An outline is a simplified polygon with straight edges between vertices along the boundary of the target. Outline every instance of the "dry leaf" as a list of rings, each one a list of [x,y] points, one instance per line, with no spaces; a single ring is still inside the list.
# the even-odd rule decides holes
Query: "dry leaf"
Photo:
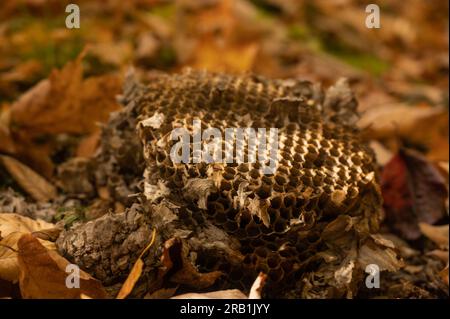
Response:
[[[253,284],[250,290],[249,297],[247,298],[252,299],[261,299],[262,290],[264,287],[265,283],[267,279],[267,275],[263,273],[260,273]]]
[[[0,238],[5,237],[12,233],[16,232],[25,233],[29,233],[54,228],[55,226],[54,224],[46,222],[42,220],[34,220],[28,217],[12,213],[0,213]]]
[[[142,257],[154,243],[156,234],[156,230],[154,229],[152,233],[152,237],[149,244],[146,247],[142,252],[136,261],[128,277],[124,283],[116,298],[117,299],[123,299],[127,297],[131,292],[142,273],[142,271],[144,264]]]
[[[14,283],[18,281],[19,277],[19,266],[17,256],[18,242],[22,235],[26,233],[18,232],[13,232],[8,235],[0,241],[0,278]],[[50,250],[56,250],[55,243],[44,240],[39,240],[43,246]]]
[[[165,243],[163,256],[166,264],[171,264],[170,268],[178,269],[174,274],[170,276],[170,281],[178,284],[185,285],[197,289],[204,289],[214,284],[214,283],[223,273],[219,271],[214,271],[207,273],[201,273],[197,270],[189,259],[187,250],[180,239],[176,238],[172,238]]]
[[[175,294],[178,287],[173,287],[175,288],[162,288],[155,291],[153,293],[145,295],[144,299],[166,299],[171,298]]]
[[[17,257],[18,242],[21,236],[25,234],[37,231],[41,231],[52,228],[55,226],[42,220],[34,220],[27,217],[16,214],[8,213],[0,213],[0,220],[0,278],[9,281],[14,282],[18,281],[19,269]],[[43,240],[39,240],[47,249],[56,250],[54,243]]]
[[[384,204],[388,225],[398,232],[405,238],[409,240],[414,240],[419,238],[421,234],[418,224],[420,222],[431,224],[435,223],[446,216],[446,200],[448,196],[447,187],[443,178],[437,169],[422,156],[416,152],[402,148],[396,156],[384,167],[381,178],[381,186],[384,200]]]
[[[424,145],[430,152],[429,157],[435,160],[448,160],[448,151],[449,147],[448,134],[448,112],[444,109],[440,107],[414,107],[406,105],[388,105],[384,107],[374,107],[366,111],[359,121],[358,126],[366,130],[369,137],[375,139],[394,139],[400,136],[406,140],[420,145]]]
[[[5,155],[0,155],[0,160],[5,168],[18,184],[31,196],[36,200],[43,202],[47,202],[57,197],[57,192],[56,188],[45,179],[37,173],[30,168],[13,158]]]
[[[251,70],[257,55],[259,47],[256,43],[245,44],[237,46],[232,46],[228,47],[215,44],[210,41],[205,41],[198,46],[196,55],[195,56],[195,61],[189,65],[195,68],[218,72],[233,72],[231,73],[251,71]]]
[[[205,293],[188,293],[175,296],[170,298],[171,299],[247,299],[247,297],[244,293],[237,289],[231,289],[227,290],[224,290],[216,291]]]
[[[16,152],[16,148],[15,143],[10,133],[9,125],[10,117],[10,109],[7,105],[5,106],[0,105],[0,152],[3,152],[13,154]]]
[[[75,61],[70,62],[61,70],[54,70],[48,79],[42,81],[28,91],[17,101],[11,106],[11,121],[18,130],[27,132],[28,136],[39,136],[46,133],[50,134],[61,133],[81,133],[92,132],[96,127],[96,121],[105,121],[108,117],[110,112],[118,108],[115,97],[120,91],[120,79],[116,76],[107,75],[83,80],[82,60],[85,53],[81,53]]]
[[[101,132],[102,131],[98,130],[91,134],[87,137],[82,140],[79,144],[76,153],[76,157],[81,157],[88,158],[92,157],[97,149],[98,145],[99,145]]]
[[[441,248],[444,249],[448,249],[449,245],[449,225],[436,226],[430,225],[426,223],[419,223],[419,226],[422,233],[424,235],[435,243]]]
[[[18,243],[18,257],[20,273],[19,274],[19,283],[22,297],[26,299],[55,299],[64,298],[77,299],[81,298],[81,293],[92,298],[106,298],[107,295],[101,283],[80,269],[80,288],[67,288],[66,284],[66,280],[69,274],[65,270],[69,262],[55,252],[47,250],[36,238],[29,234],[26,234],[21,237]]]
[[[233,289],[216,291],[204,293],[188,293],[175,296],[170,299],[261,299],[261,293],[267,279],[267,275],[260,273],[254,282],[252,286],[248,297],[241,291],[237,289]]]
[[[370,146],[374,152],[376,157],[377,163],[382,166],[386,165],[392,158],[393,157],[393,153],[379,142],[374,140],[370,142]]]
[[[449,285],[449,268],[448,263],[447,265],[439,274],[442,279],[446,284],[448,287]]]

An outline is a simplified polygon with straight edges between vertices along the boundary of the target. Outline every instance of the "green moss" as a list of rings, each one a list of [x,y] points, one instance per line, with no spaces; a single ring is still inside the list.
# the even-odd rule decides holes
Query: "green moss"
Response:
[[[87,208],[88,207],[79,206],[75,206],[77,207],[60,207],[57,209],[57,213],[54,218],[54,222],[58,222],[62,220],[64,223],[64,227],[67,229],[71,227],[76,221],[85,221],[85,212]]]
[[[72,38],[58,43],[51,41],[47,43],[43,43],[33,42],[31,45],[31,49],[27,50],[20,54],[21,59],[25,60],[32,59],[39,60],[43,66],[43,71],[46,75],[54,68],[62,68],[67,62],[75,59],[83,49],[84,45],[80,36],[76,36]]]
[[[158,16],[164,19],[168,20],[174,17],[176,8],[174,4],[173,3],[169,3],[169,4],[160,5],[153,7],[150,11],[151,14]]]
[[[364,70],[376,76],[380,76],[386,72],[390,67],[389,63],[379,58],[374,55],[366,53],[341,51],[329,52],[342,60],[350,65],[354,66],[356,68]]]
[[[158,59],[162,67],[171,67],[175,65],[176,63],[176,53],[174,49],[170,46],[164,46],[160,49],[159,54],[159,59]]]
[[[321,38],[321,42],[322,50],[330,54],[335,56],[346,63],[354,67],[368,72],[375,76],[380,76],[384,73],[390,68],[390,64],[373,54],[359,51],[353,48],[350,48],[337,41],[329,36],[325,38]]]
[[[323,46],[321,40],[313,34],[309,28],[305,25],[293,24],[288,26],[287,31],[288,29],[288,35],[289,39],[300,42],[302,46],[308,47],[310,49],[317,52],[323,52]]]

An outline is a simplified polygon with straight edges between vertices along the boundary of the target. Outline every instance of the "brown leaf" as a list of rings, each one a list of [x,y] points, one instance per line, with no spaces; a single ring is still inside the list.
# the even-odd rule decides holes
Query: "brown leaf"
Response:
[[[88,158],[93,156],[99,144],[101,132],[102,131],[98,130],[82,140],[79,144],[77,149],[76,154],[77,157],[81,157]]]
[[[18,241],[23,234],[45,230],[55,226],[42,220],[34,220],[30,218],[16,214],[10,213],[0,213],[0,278],[6,280],[13,282],[17,282],[19,277],[19,269],[17,257]],[[40,240],[40,241],[47,249],[56,250],[54,243],[48,241]]]
[[[249,296],[247,296],[241,291],[237,289],[222,290],[204,293],[188,293],[175,296],[170,299],[261,299],[261,293],[267,279],[267,275],[260,273],[254,282],[250,290]]]
[[[398,104],[381,107],[374,107],[366,111],[358,122],[359,126],[365,129],[369,137],[375,139],[391,139],[400,137],[412,143],[426,147],[429,151],[428,156],[434,160],[448,160],[448,151],[449,147],[448,132],[448,113],[444,108],[438,107],[413,107],[406,105],[396,105]]]
[[[418,223],[422,222],[433,224],[445,217],[445,202],[448,196],[445,181],[437,169],[422,156],[416,152],[403,148],[399,152],[384,168],[381,179],[381,186],[384,199],[384,206],[388,223],[391,228],[398,232],[405,238],[409,240],[413,240],[418,239],[421,235]]]
[[[152,233],[152,237],[150,242],[142,252],[136,261],[129,275],[123,285],[116,298],[117,299],[124,299],[130,294],[141,275],[144,264],[142,257],[154,243],[156,234],[155,228]]]
[[[449,268],[448,263],[447,265],[439,274],[442,279],[447,286],[449,286]]]
[[[230,289],[228,290],[224,290],[216,291],[205,293],[189,293],[178,295],[170,298],[173,299],[247,299],[247,297],[244,293],[237,289]]]
[[[10,117],[10,108],[6,107],[2,107],[0,104],[0,152],[3,152],[12,154],[16,152],[16,148],[15,143],[10,133],[9,125]]]
[[[267,279],[267,275],[261,272],[256,279],[253,284],[250,290],[249,297],[247,298],[252,299],[261,299],[261,294]]]
[[[5,155],[0,155],[0,161],[6,169],[19,185],[31,196],[36,200],[43,202],[47,202],[57,197],[57,192],[56,188],[45,179],[37,173],[30,168],[13,158]]]
[[[43,134],[70,133],[83,133],[92,132],[96,127],[96,122],[106,120],[110,112],[118,108],[115,97],[120,91],[120,79],[116,76],[108,75],[90,78],[83,80],[82,60],[85,53],[81,53],[75,61],[69,62],[62,70],[54,70],[48,79],[43,80],[28,91],[17,101],[11,106],[11,120],[16,130],[26,131],[29,136],[39,136]]]
[[[449,225],[436,226],[430,225],[426,223],[419,223],[419,226],[422,233],[424,235],[439,246],[439,247],[444,249],[449,247]]]
[[[393,157],[393,153],[388,149],[380,143],[374,140],[370,142],[370,146],[373,151],[374,151],[377,162],[379,165],[383,166],[389,162],[392,158]]]
[[[174,274],[170,276],[170,281],[174,283],[185,285],[197,289],[203,289],[212,285],[223,273],[219,271],[215,271],[207,273],[199,273],[188,257],[188,251],[186,247],[179,238],[171,238],[164,245],[163,262],[166,267],[166,271],[169,269],[177,269]]]
[[[19,280],[19,266],[17,256],[18,242],[22,235],[26,234],[22,232],[13,232],[8,235],[0,241],[0,279],[2,279],[15,283]],[[43,240],[39,240],[47,249],[52,250],[56,250],[55,244],[51,242]]]
[[[92,298],[106,298],[107,295],[101,283],[84,272],[80,269],[80,288],[67,288],[66,283],[66,279],[68,275],[65,270],[69,262],[55,252],[47,250],[36,238],[29,234],[21,236],[18,245],[19,250],[18,256],[20,272],[19,277],[19,283],[22,297],[26,299],[57,299],[62,298],[79,299],[82,293]]]
[[[25,233],[29,233],[43,230],[47,229],[54,228],[54,224],[46,222],[40,219],[36,220],[18,214],[10,213],[0,213],[0,238],[5,237],[12,233],[16,232]]]

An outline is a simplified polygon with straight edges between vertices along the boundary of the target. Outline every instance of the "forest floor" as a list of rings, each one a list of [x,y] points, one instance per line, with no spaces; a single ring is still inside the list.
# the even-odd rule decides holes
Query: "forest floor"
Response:
[[[63,164],[74,158],[88,159],[93,157],[101,140],[101,123],[106,123],[111,112],[121,108],[117,101],[126,73],[132,65],[138,75],[148,79],[155,70],[173,73],[188,67],[235,74],[251,72],[271,78],[297,78],[321,82],[326,88],[342,77],[348,78],[359,104],[360,118],[357,124],[377,156],[384,202],[381,234],[394,243],[403,264],[399,271],[383,273],[381,288],[376,290],[362,289],[357,298],[448,298],[448,192],[449,170],[448,85],[448,1],[369,1],[380,5],[381,29],[368,29],[364,22],[367,15],[365,1],[213,0],[169,1],[164,0],[102,1],[77,0],[81,10],[81,29],[68,29],[65,25],[65,2],[54,0],[11,0],[2,5],[0,12],[0,297],[47,297],[42,291],[36,291],[29,282],[40,279],[29,274],[50,271],[38,267],[20,242],[42,249],[42,257],[55,261],[54,276],[63,276],[66,261],[54,251],[58,225],[66,226],[94,219],[106,213],[124,211],[124,205],[109,197],[103,189],[93,189],[90,200],[69,195],[61,170]],[[103,287],[91,277],[89,281],[89,297],[105,297]],[[81,297],[60,286],[62,296],[68,298]],[[165,291],[159,296],[172,296],[176,291]],[[39,241],[26,237],[30,233],[35,234]],[[55,283],[39,282],[42,287]]]

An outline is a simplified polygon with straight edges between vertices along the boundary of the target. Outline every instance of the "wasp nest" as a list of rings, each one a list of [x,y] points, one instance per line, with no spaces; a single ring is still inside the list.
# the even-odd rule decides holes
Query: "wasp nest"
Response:
[[[144,168],[144,194],[147,201],[153,205],[168,203],[176,208],[178,222],[189,228],[212,224],[239,243],[240,262],[227,261],[226,254],[215,254],[205,249],[197,249],[194,264],[201,271],[219,270],[226,273],[225,282],[247,288],[259,271],[268,274],[270,292],[279,297],[326,297],[351,295],[359,284],[358,279],[373,256],[391,255],[389,244],[372,235],[379,227],[381,202],[375,170],[375,160],[371,151],[361,139],[354,125],[357,104],[344,79],[324,92],[319,85],[297,80],[271,80],[252,75],[236,76],[188,70],[178,75],[157,74],[146,87],[131,81],[127,82],[123,99],[126,109],[113,116],[112,123],[120,122],[135,125],[143,148]],[[267,172],[262,161],[252,161],[255,157],[245,139],[226,138],[226,128],[265,128],[268,142],[270,128],[276,128],[278,143],[273,170]],[[194,141],[193,135],[211,128],[217,128],[223,138],[215,150],[233,149],[227,161],[204,162],[194,160],[200,150],[205,150],[210,140],[206,139]],[[173,138],[174,129],[185,129],[189,137],[189,162],[175,162],[171,154],[179,140]],[[137,142],[129,141],[129,148],[135,151]],[[133,119],[120,120],[120,116]]]
[[[244,268],[265,272],[273,282],[282,282],[294,275],[302,263],[314,255],[321,244],[321,231],[325,221],[330,221],[340,215],[361,216],[365,214],[376,216],[380,208],[380,199],[376,184],[374,158],[372,153],[363,143],[352,125],[355,117],[356,102],[342,80],[323,97],[320,89],[307,82],[285,81],[273,81],[253,76],[240,77],[189,71],[180,75],[162,77],[152,82],[137,101],[139,105],[139,131],[142,141],[146,163],[146,196],[152,200],[159,189],[157,185],[163,183],[168,196],[184,198],[193,208],[200,211],[215,224],[240,240],[245,255]],[[189,150],[192,154],[190,163],[174,163],[170,154],[177,140],[173,140],[172,131],[178,128],[186,128],[192,137],[195,133],[194,120],[201,121],[201,129],[218,128],[225,137],[225,128],[277,128],[279,141],[275,170],[269,174],[263,171],[260,162],[249,163],[244,160],[250,158],[248,143],[244,147],[245,157],[241,163],[236,159],[237,151],[232,152],[233,158],[229,163],[206,163],[201,161],[193,163],[195,144],[191,144]],[[245,271],[230,272],[231,278],[239,280]],[[372,206],[363,205],[365,198],[370,198]],[[206,141],[201,141],[199,149],[204,149]],[[377,222],[370,225],[371,230],[376,230]],[[224,141],[220,146],[223,151],[227,146]],[[208,263],[211,270],[218,266]],[[243,143],[235,139],[233,144]]]

